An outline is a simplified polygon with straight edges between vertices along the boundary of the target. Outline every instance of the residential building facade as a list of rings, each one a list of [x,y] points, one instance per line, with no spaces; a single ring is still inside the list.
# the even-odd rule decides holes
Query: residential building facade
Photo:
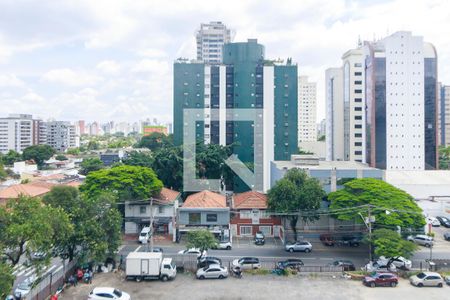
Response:
[[[298,79],[298,138],[299,142],[309,142],[317,140],[317,136],[316,111],[317,113],[316,104],[317,93],[316,88],[316,82],[309,82],[307,76],[299,76]]]
[[[230,223],[231,235],[240,237],[253,236],[259,231],[263,232],[265,236],[274,237],[280,236],[281,219],[279,217],[273,216],[267,213],[268,204],[267,203],[267,195],[253,191],[250,191],[242,193],[234,194],[232,198],[232,204],[231,206],[233,211]]]
[[[438,165],[438,113],[437,54],[435,47],[431,44],[424,42],[422,36],[413,36],[411,32],[401,31],[375,42],[365,42],[364,46],[366,78],[366,129],[367,133],[366,144],[366,160],[371,166],[388,170],[423,170],[436,169]]]
[[[253,189],[259,191],[266,191],[270,184],[269,164],[271,160],[289,160],[292,153],[296,153],[298,144],[297,87],[297,66],[293,64],[289,58],[286,64],[275,61],[268,61],[264,59],[264,46],[257,43],[256,39],[251,39],[247,42],[224,44],[223,64],[210,66],[200,62],[177,61],[174,65],[174,144],[179,145],[183,144],[185,126],[184,109],[202,109],[201,120],[195,124],[196,131],[195,136],[197,140],[224,145],[233,145],[233,152],[243,163],[254,163],[254,172],[257,179],[254,187],[249,187],[237,177],[234,181],[233,190],[238,192]],[[235,109],[248,109],[252,113],[253,120],[239,119],[239,113]]]
[[[446,85],[440,85],[440,89],[439,114],[439,144],[445,146],[450,146],[450,86]]]
[[[10,150],[21,152],[26,148],[30,146],[45,143],[45,126],[43,125],[41,120],[33,119],[32,115],[24,114],[10,114],[8,117],[0,118],[0,153],[6,153]]]
[[[223,52],[223,44],[232,42],[232,34],[231,30],[226,27],[222,22],[212,22],[208,23],[202,23],[196,35],[197,51],[197,60],[202,61],[206,64],[219,64],[222,62]]]
[[[329,161],[345,160],[344,157],[344,116],[343,74],[342,68],[330,68],[326,70],[326,80],[325,84],[326,88],[326,160]]]
[[[70,124],[69,122],[63,121],[50,121],[46,123],[46,131],[47,135],[46,138],[46,143],[57,151],[61,152],[65,152],[68,148],[74,148],[79,146],[79,136],[76,135],[76,131],[75,126]]]

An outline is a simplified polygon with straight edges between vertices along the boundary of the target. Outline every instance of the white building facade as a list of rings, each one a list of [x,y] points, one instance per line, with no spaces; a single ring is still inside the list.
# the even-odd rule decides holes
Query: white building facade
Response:
[[[197,60],[202,61],[207,64],[221,64],[223,56],[222,49],[224,44],[232,41],[232,34],[230,30],[221,22],[211,22],[209,23],[200,25],[200,29],[198,30],[196,35],[197,49]]]
[[[298,136],[299,142],[309,142],[317,140],[316,109],[317,93],[316,86],[316,82],[309,82],[307,76],[299,76],[298,81]]]
[[[450,146],[450,86],[446,85],[440,85],[440,92],[439,115],[439,144],[445,146]]]
[[[61,121],[51,121],[46,123],[46,129],[47,135],[46,139],[47,139],[46,143],[57,151],[62,152],[68,151],[66,149],[72,148],[79,147],[79,136],[76,135],[76,130],[75,126],[70,124],[69,122]]]
[[[32,115],[24,114],[10,114],[8,117],[0,118],[0,153],[7,153],[10,149],[21,153],[26,148],[43,142],[42,137],[44,128],[41,120],[32,119]]]
[[[343,126],[344,122],[343,79],[343,73],[342,68],[330,68],[326,70],[326,146],[326,160],[329,161],[344,160],[344,133]]]

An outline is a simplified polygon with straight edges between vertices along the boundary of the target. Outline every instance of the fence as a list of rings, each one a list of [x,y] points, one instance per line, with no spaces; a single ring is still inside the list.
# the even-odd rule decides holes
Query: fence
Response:
[[[197,269],[197,255],[195,254],[171,254],[167,256],[173,259],[172,260],[176,265],[178,269],[182,269],[186,271],[195,272]]]
[[[39,281],[30,292],[30,293],[25,296],[24,299],[29,300],[38,300],[45,299],[49,296],[56,292],[57,289],[64,284],[65,274],[70,274],[68,273],[73,272],[76,265],[76,261],[74,260],[64,266],[62,265],[55,269],[54,271],[44,274]]]

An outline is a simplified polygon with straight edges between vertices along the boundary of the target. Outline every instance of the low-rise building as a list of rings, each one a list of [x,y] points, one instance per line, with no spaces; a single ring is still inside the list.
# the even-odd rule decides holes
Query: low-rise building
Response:
[[[280,234],[281,221],[279,217],[273,216],[267,213],[268,203],[267,195],[254,191],[245,192],[233,195],[232,200],[232,209],[233,211],[230,223],[231,235],[240,237],[253,236],[259,231],[263,232],[267,236],[273,236],[278,237]]]

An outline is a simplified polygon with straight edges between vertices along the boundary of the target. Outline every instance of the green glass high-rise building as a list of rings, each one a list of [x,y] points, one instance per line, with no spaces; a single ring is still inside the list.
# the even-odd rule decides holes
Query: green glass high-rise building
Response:
[[[202,120],[196,123],[196,138],[207,143],[215,143],[223,145],[233,144],[233,152],[244,163],[254,163],[254,168],[256,181],[254,187],[249,187],[237,177],[234,181],[234,191],[239,192],[252,189],[264,192],[270,187],[270,161],[279,160],[290,160],[290,155],[297,152],[298,131],[297,120],[297,65],[292,64],[290,59],[285,63],[265,59],[264,54],[265,50],[263,45],[257,43],[257,39],[250,39],[246,42],[225,44],[223,50],[223,64],[212,65],[194,61],[179,60],[174,63],[174,141],[176,145],[182,145],[184,141],[184,126],[187,126],[183,116],[183,109],[200,109],[203,114]],[[237,112],[244,108],[255,120],[238,120]]]

